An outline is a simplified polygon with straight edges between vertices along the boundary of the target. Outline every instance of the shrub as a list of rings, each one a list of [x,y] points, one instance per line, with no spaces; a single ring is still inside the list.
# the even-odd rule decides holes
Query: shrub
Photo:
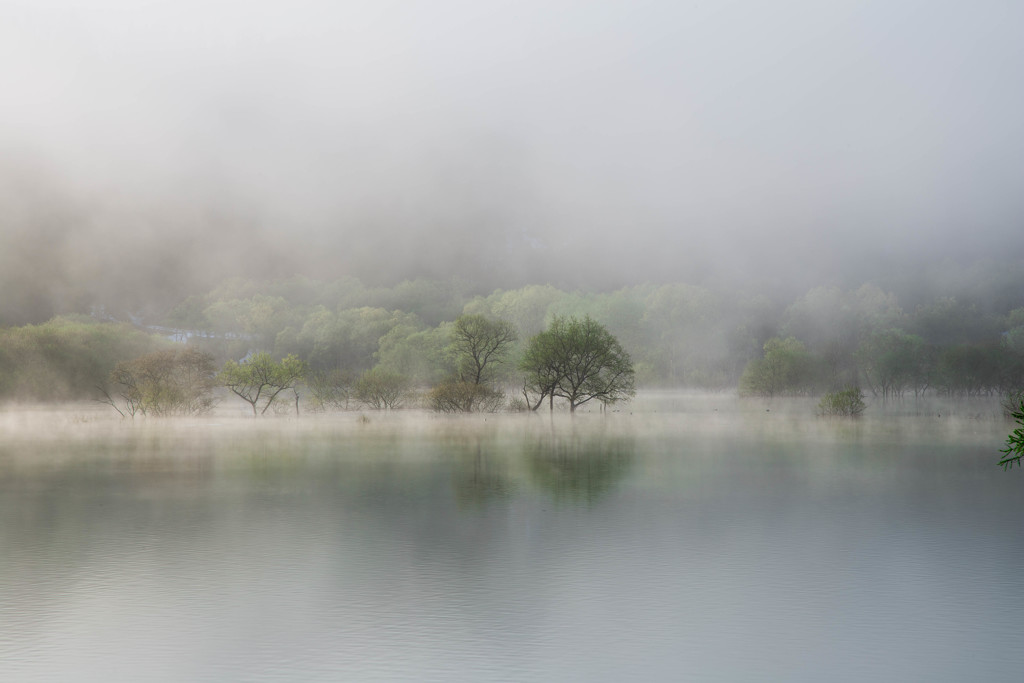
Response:
[[[408,396],[409,381],[405,376],[378,367],[363,373],[355,383],[354,388],[354,396],[361,403],[370,408],[377,410],[399,408]]]
[[[169,350],[152,352],[130,361],[118,363],[110,374],[110,382],[114,391],[123,403],[123,409],[118,407],[117,400],[104,390],[106,402],[124,415],[147,414],[162,416],[171,415],[195,415],[209,412],[216,403],[212,395],[216,370],[212,356],[192,348],[181,350]]]
[[[347,410],[353,393],[353,378],[349,373],[341,370],[333,370],[329,372],[314,372],[306,380],[306,385],[311,395],[310,405],[314,412],[323,412],[330,409],[342,409]]]
[[[803,343],[791,336],[785,339],[773,338],[765,342],[763,358],[751,360],[747,365],[740,379],[739,387],[740,395],[753,396],[797,395],[811,391],[816,381],[816,360],[806,349]]]
[[[866,408],[861,390],[856,387],[848,387],[840,391],[826,393],[819,403],[818,408],[819,414],[823,416],[859,416]]]
[[[433,388],[428,396],[430,408],[438,412],[452,413],[459,412],[495,412],[503,407],[505,400],[504,394],[485,385],[452,380],[441,384]]]
[[[529,406],[523,398],[517,396],[511,398],[508,403],[508,410],[511,412],[529,412]]]

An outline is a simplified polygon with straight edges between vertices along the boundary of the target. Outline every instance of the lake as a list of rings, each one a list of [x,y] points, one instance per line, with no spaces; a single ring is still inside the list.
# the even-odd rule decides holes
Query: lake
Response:
[[[230,413],[204,419],[123,421],[85,407],[57,412],[10,407],[0,419],[0,681],[765,681],[1019,681],[1024,671],[1024,474],[995,466],[1011,424],[999,416],[996,402],[945,403],[908,400],[887,408],[873,404],[861,420],[816,418],[811,401],[788,404],[689,394],[650,394],[609,414],[446,417],[413,412],[345,414],[252,420]]]

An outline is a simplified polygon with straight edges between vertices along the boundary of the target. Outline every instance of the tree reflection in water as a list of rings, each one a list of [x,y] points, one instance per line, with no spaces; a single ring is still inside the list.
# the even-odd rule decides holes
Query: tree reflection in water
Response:
[[[609,493],[626,475],[630,469],[635,455],[636,447],[635,440],[628,436],[609,436],[605,434],[584,434],[575,433],[562,435],[553,433],[525,443],[523,449],[524,459],[532,481],[559,503],[593,503]]]
[[[474,446],[470,446],[458,460],[452,476],[452,483],[456,500],[460,507],[482,507],[492,500],[507,499],[516,486],[509,474],[506,460],[491,453],[485,454],[481,444],[478,440]]]

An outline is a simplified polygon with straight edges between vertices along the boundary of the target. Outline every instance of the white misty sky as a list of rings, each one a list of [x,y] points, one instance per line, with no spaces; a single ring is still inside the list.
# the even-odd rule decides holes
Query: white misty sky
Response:
[[[454,245],[502,244],[516,260],[541,251],[575,254],[574,268],[620,260],[640,278],[670,274],[674,257],[693,253],[724,268],[742,268],[767,254],[833,262],[883,245],[909,252],[928,242],[957,250],[1021,239],[1024,99],[1024,2],[1004,1],[606,2],[438,0],[420,2],[47,0],[0,1],[0,155],[44,165],[81,193],[141,202],[208,203],[257,218],[269,230],[286,230],[371,255],[406,244],[404,264],[453,252]]]

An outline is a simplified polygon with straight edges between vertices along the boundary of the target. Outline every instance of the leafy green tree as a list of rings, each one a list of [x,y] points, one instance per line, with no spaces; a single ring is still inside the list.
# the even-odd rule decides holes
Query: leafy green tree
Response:
[[[772,397],[776,395],[806,393],[812,389],[815,382],[815,366],[814,359],[801,342],[793,337],[782,339],[775,337],[765,342],[763,358],[751,360],[740,379],[740,394]]]
[[[408,380],[405,376],[377,367],[363,373],[356,381],[354,387],[354,395],[357,400],[368,407],[377,410],[387,410],[399,408],[408,396],[409,384]]]
[[[309,373],[305,381],[306,386],[310,394],[310,402],[315,412],[322,412],[330,409],[347,410],[353,397],[354,379],[351,374],[342,370],[336,369],[329,371],[316,371]]]
[[[317,370],[327,370],[343,368],[356,372],[366,370],[374,365],[374,354],[378,351],[381,338],[396,326],[402,325],[422,329],[422,323],[415,315],[381,308],[364,307],[333,312],[323,307],[318,307],[310,313],[296,336],[296,341],[299,345],[298,353],[303,353],[312,367]]]
[[[644,300],[641,324],[643,335],[634,342],[633,348],[640,348],[648,381],[660,384],[698,386],[713,385],[720,382],[726,365],[729,345],[726,340],[728,316],[724,315],[722,299],[705,288],[681,284],[661,285],[648,293]]]
[[[910,328],[929,343],[942,347],[964,344],[983,343],[996,339],[1002,326],[1000,318],[982,309],[977,305],[948,297],[917,307],[910,321]]]
[[[530,391],[541,396],[535,401],[530,401],[532,409],[536,409],[547,395],[551,404],[556,397],[568,401],[571,413],[580,406],[595,399],[606,405],[630,398],[635,395],[634,379],[635,373],[631,358],[618,341],[603,325],[586,315],[583,319],[556,317],[545,331],[532,339],[519,366],[526,376],[524,392],[529,400]]]
[[[95,397],[97,388],[105,388],[110,374],[118,362],[170,346],[170,342],[159,336],[145,333],[127,324],[98,322],[85,316],[61,316],[42,324],[0,329],[0,397],[39,401],[88,399]]]
[[[240,362],[230,360],[225,363],[218,378],[221,384],[250,405],[255,416],[264,414],[282,392],[288,389],[294,389],[307,373],[307,364],[292,354],[277,362],[269,353],[259,352]],[[262,402],[262,409],[258,408]]]
[[[893,328],[875,331],[862,342],[856,353],[863,376],[874,395],[884,399],[901,397],[908,390],[913,390],[916,397],[925,392],[932,381],[934,364],[932,351],[920,336],[908,333],[900,329]]]
[[[415,325],[401,324],[395,326],[379,339],[379,349],[373,356],[378,362],[378,366],[408,377],[415,385],[428,386],[434,385],[455,374],[455,368],[450,349],[452,323],[443,323],[435,328],[421,329]]]
[[[549,409],[552,410],[557,386],[563,374],[564,355],[561,351],[559,340],[550,329],[533,336],[520,361],[519,368],[524,374],[524,385],[522,391],[525,401],[531,410],[537,410],[547,397],[549,404]]]
[[[505,402],[504,394],[496,387],[501,371],[517,341],[518,336],[513,325],[507,321],[489,319],[481,314],[462,314],[450,328],[450,339],[444,355],[451,360],[453,371],[447,378],[433,388],[427,396],[431,408],[440,412],[464,412],[483,411],[492,412],[500,408]]]
[[[528,335],[537,334],[543,330],[551,308],[568,295],[561,290],[549,285],[531,285],[515,290],[497,290],[489,296],[476,298],[465,305],[464,313],[481,315],[510,321],[521,334]]]
[[[1012,361],[1005,348],[993,343],[983,344],[958,344],[941,349],[936,367],[934,384],[939,392],[947,395],[968,397],[990,395],[999,392],[1005,383],[1004,378],[1005,369]]]

